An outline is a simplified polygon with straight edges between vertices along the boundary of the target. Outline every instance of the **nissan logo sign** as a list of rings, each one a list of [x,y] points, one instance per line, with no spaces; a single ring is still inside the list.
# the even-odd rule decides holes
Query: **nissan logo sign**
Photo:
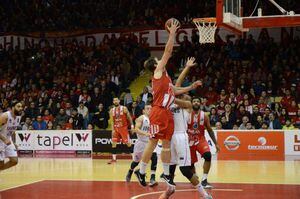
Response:
[[[235,136],[229,136],[225,139],[224,144],[225,146],[228,150],[233,151],[238,149],[240,145],[240,140]]]

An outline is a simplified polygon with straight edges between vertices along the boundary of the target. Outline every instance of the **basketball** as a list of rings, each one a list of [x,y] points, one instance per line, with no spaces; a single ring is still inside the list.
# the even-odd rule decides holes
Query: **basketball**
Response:
[[[165,30],[169,32],[168,26],[169,27],[170,27],[173,21],[174,20],[178,21],[179,24],[179,26],[181,26],[180,22],[179,22],[180,21],[174,18],[171,18],[169,19],[165,22]]]

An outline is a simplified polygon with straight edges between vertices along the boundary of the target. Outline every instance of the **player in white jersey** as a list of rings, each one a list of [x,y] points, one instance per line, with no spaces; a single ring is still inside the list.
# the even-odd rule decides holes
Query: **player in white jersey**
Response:
[[[15,135],[15,131],[20,124],[21,118],[21,114],[23,110],[23,106],[20,102],[14,101],[12,104],[12,109],[9,111],[5,112],[0,115],[0,123],[1,127],[0,134],[0,170],[4,170],[14,166],[17,165],[18,161],[16,146],[11,137]],[[10,160],[7,162],[5,162],[5,158],[7,158]]]
[[[144,114],[137,118],[136,121],[135,128],[133,131],[137,136],[137,140],[135,143],[133,153],[133,160],[126,176],[126,181],[130,183],[131,177],[135,167],[138,166],[139,163],[141,159],[142,155],[149,140],[150,135],[149,131],[150,127],[150,123],[149,116],[151,109],[151,105],[147,103],[144,108],[143,112]],[[152,187],[157,185],[158,184],[155,179],[155,174],[157,166],[157,155],[156,150],[152,153],[151,162],[151,176],[149,186]]]
[[[192,107],[191,101],[189,96],[185,95],[181,95],[178,99],[175,100],[175,104],[171,110],[173,112],[174,124],[175,124],[174,129],[174,133],[171,140],[171,155],[170,174],[173,180],[176,168],[176,165],[178,165],[182,174],[196,187],[200,195],[206,199],[211,199],[212,197],[211,195],[207,194],[200,182],[197,175],[194,175],[191,165],[191,157],[189,144],[189,140],[187,132],[187,124],[189,117],[189,111]],[[175,85],[179,87],[182,83],[189,70],[192,66],[196,65],[195,58],[189,58],[187,61],[186,66],[178,78]],[[166,199],[170,197],[175,191],[175,189],[171,187],[167,187],[169,188],[160,196],[160,199]]]

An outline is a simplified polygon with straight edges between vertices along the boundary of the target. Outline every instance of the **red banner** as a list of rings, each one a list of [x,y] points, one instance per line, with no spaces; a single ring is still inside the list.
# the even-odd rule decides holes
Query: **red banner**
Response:
[[[268,132],[260,131],[218,131],[218,142],[220,146],[221,151],[218,155],[218,160],[284,160],[284,131],[266,131]]]

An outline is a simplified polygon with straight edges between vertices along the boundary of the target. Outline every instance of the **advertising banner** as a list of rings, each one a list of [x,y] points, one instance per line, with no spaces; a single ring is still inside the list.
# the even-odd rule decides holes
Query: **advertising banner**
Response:
[[[221,151],[218,155],[218,160],[284,160],[284,131],[273,131],[270,130],[266,131],[218,131],[218,142],[220,146]]]
[[[92,151],[92,131],[88,130],[39,130],[37,131],[16,131],[16,142],[18,149],[22,151],[31,150],[43,153],[44,150],[47,153],[55,152],[74,151]]]
[[[13,47],[19,46],[20,49],[24,49],[26,47],[33,47],[34,45],[38,45],[42,47],[47,43],[51,46],[60,46],[69,40],[77,43],[82,42],[86,45],[90,45],[92,42],[99,46],[99,43],[108,41],[113,34],[118,38],[122,36],[126,37],[131,34],[135,35],[136,39],[141,45],[148,46],[152,50],[163,50],[168,38],[168,34],[166,30],[152,29],[109,29],[105,30],[81,31],[76,33],[72,32],[44,33],[46,34],[42,37],[40,34],[28,33],[25,35],[15,33],[0,36],[0,44],[3,48],[7,49],[12,46]],[[293,28],[271,28],[267,29],[263,28],[258,28],[256,29],[250,29],[250,31],[246,33],[246,37],[251,34],[255,40],[258,40],[262,35],[272,37],[276,42],[280,42],[283,38],[288,37],[295,37],[300,35],[300,30]],[[194,28],[187,28],[178,30],[176,34],[175,41],[175,46],[177,46],[183,41],[185,36],[190,40],[193,34],[198,32],[195,26]],[[225,29],[221,28],[217,31],[217,37],[225,42],[228,37],[233,41],[239,38],[239,36],[235,35],[231,32]]]
[[[285,131],[284,138],[285,136],[285,155],[300,155],[300,130],[288,130],[290,131]]]
[[[103,130],[94,130],[93,133],[93,137],[92,141],[93,151],[95,153],[111,153],[112,151],[112,146],[111,131]],[[130,154],[130,149],[126,146],[128,145],[124,144],[118,143],[116,150],[117,150],[117,153],[126,153]],[[130,135],[131,137],[131,143],[134,144],[136,140],[136,136],[134,135]]]

